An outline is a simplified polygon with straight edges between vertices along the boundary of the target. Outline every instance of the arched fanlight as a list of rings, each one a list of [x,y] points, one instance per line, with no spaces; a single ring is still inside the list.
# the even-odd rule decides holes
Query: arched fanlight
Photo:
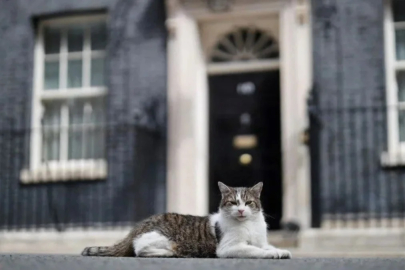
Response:
[[[247,61],[265,59],[277,59],[279,56],[279,48],[276,40],[265,32],[256,28],[244,28],[239,28],[227,34],[220,39],[214,47],[209,58],[211,62],[222,62]]]

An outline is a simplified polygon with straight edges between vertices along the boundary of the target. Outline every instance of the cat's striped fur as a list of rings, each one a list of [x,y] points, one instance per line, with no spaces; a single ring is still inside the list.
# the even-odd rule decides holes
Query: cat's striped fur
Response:
[[[133,228],[126,238],[115,245],[110,247],[88,247],[83,250],[82,255],[87,256],[102,256],[125,257],[131,257],[136,256],[133,246],[133,240],[145,233],[155,231],[159,232],[170,240],[172,244],[172,249],[174,253],[173,257],[215,257],[215,253],[217,242],[215,234],[215,229],[211,225],[208,217],[202,217],[187,215],[183,215],[172,213],[168,213],[153,216],[141,222]]]

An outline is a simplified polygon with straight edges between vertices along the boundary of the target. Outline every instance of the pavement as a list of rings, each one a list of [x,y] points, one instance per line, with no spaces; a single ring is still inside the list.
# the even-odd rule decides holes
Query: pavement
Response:
[[[262,269],[279,270],[358,270],[405,270],[405,258],[392,258],[394,259],[381,258],[302,258],[287,260],[243,259],[192,259],[130,258],[115,258],[85,257],[69,255],[33,255],[11,254],[0,254],[0,270],[48,270],[52,269],[63,270],[83,270],[87,269],[108,270],[114,269],[133,270],[137,269],[144,270],[172,270],[176,269],[193,270],[216,270],[214,269],[233,270],[239,269],[248,270]]]

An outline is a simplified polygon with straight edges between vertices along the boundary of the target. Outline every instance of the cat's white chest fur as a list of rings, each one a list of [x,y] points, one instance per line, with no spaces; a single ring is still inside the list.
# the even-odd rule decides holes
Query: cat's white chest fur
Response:
[[[267,227],[263,215],[258,215],[255,219],[247,220],[242,222],[232,219],[223,218],[223,216],[219,213],[212,216],[211,218],[214,224],[217,222],[219,223],[222,235],[221,236],[221,241],[223,245],[235,243],[235,241],[241,241],[253,246],[262,247],[267,244]]]
[[[217,253],[218,257],[246,257],[250,258],[254,257],[259,258],[279,258],[286,257],[290,258],[291,256],[289,251],[277,249],[267,243],[267,226],[264,217],[261,213],[255,217],[242,222],[234,219],[228,218],[220,213],[210,216],[210,222],[213,229],[216,223],[219,224],[221,233],[220,237],[220,241],[217,247]]]

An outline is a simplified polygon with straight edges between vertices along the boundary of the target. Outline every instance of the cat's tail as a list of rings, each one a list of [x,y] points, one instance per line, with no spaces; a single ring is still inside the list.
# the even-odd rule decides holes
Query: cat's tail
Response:
[[[94,247],[88,247],[84,248],[84,249],[81,254],[83,256],[109,256],[109,251],[110,247],[105,246],[105,247],[92,246]]]
[[[132,245],[132,241],[133,237],[131,233],[128,236],[121,241],[116,244],[112,246],[100,247],[96,246],[90,247],[85,247],[81,254],[82,256],[86,256],[119,257],[134,257],[135,253]]]

